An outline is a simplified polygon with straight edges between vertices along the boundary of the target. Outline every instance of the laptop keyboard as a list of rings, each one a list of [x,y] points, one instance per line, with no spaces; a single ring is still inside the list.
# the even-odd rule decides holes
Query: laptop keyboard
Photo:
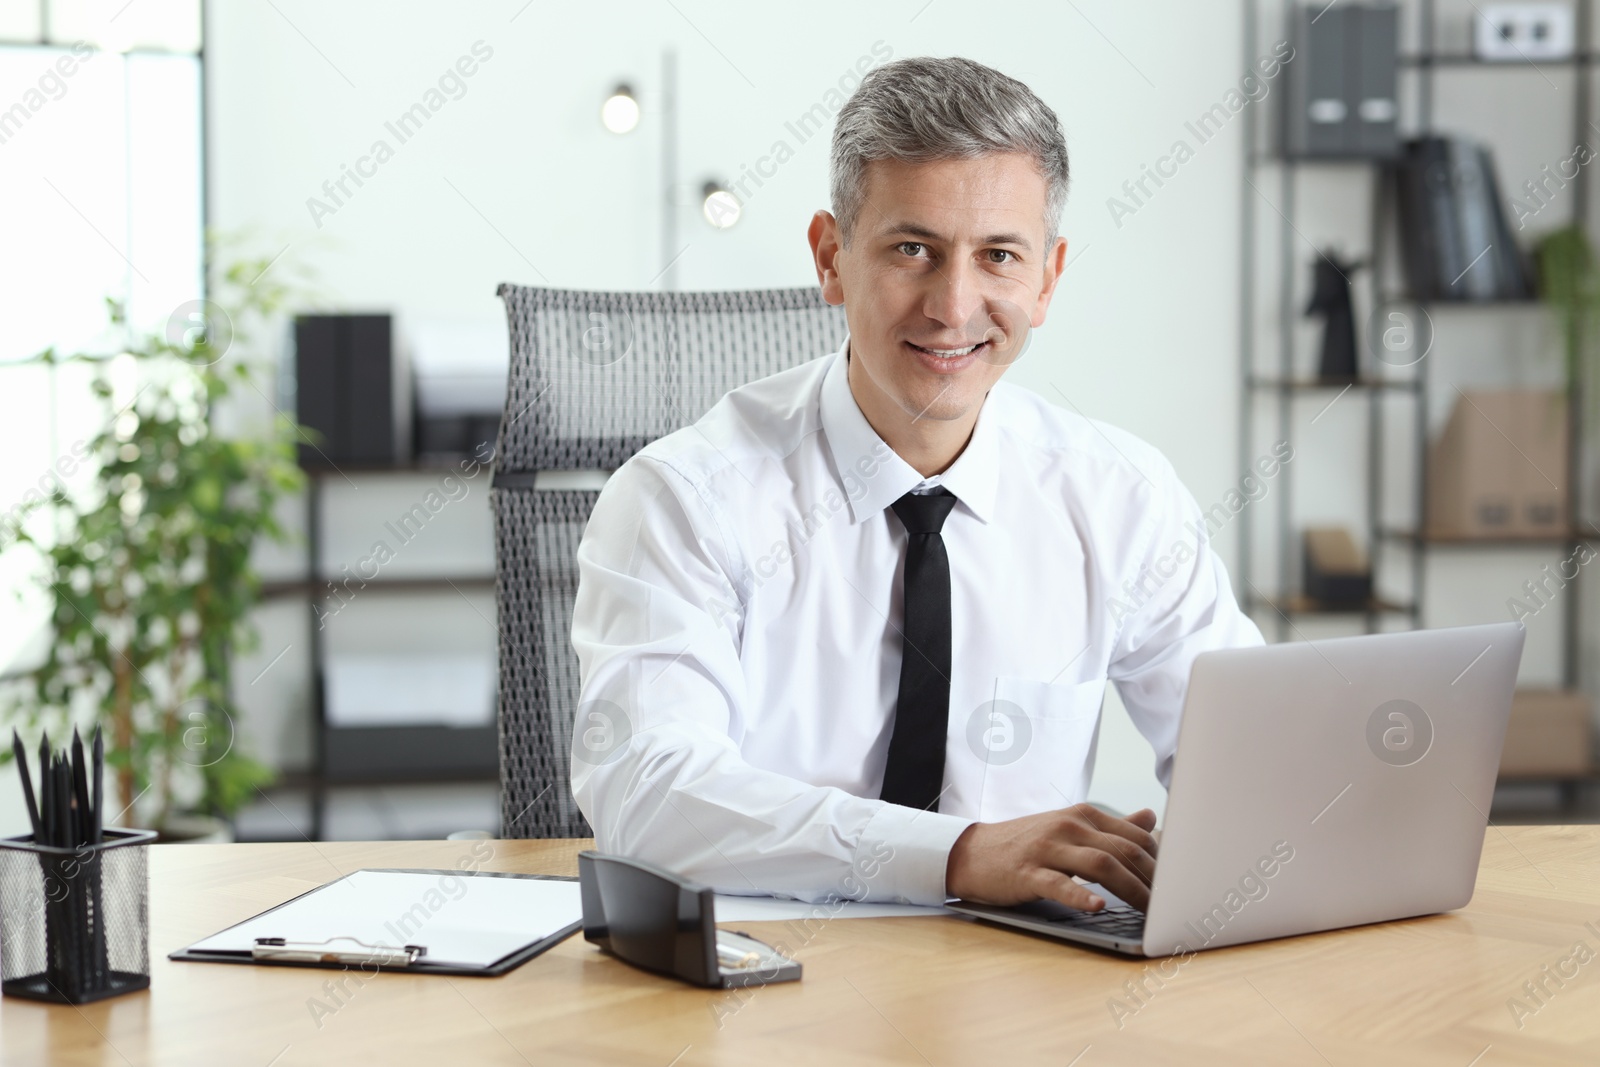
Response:
[[[1017,906],[1014,910],[1057,926],[1088,930],[1108,935],[1136,940],[1142,938],[1145,922],[1145,914],[1125,904],[1120,903],[1092,912],[1071,908],[1053,901],[1042,900]]]
[[[1052,921],[1059,925],[1092,930],[1104,934],[1137,938],[1142,937],[1145,924],[1145,914],[1128,906],[1107,907],[1097,912],[1085,912],[1079,911]]]

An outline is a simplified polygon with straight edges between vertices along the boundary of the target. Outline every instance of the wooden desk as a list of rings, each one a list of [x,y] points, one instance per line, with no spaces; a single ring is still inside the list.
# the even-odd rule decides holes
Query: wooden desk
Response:
[[[774,1064],[1200,1064],[1475,1065],[1600,1063],[1600,826],[1491,828],[1475,899],[1465,910],[1440,916],[1200,953],[1179,969],[1117,1025],[1109,1004],[1156,967],[954,918],[832,920],[805,932],[780,924],[746,924],[755,935],[790,945],[806,965],[803,981],[736,994],[703,990],[644,974],[600,954],[578,936],[500,980],[383,975],[335,995],[334,971],[168,962],[166,953],[339,875],[364,867],[452,867],[476,842],[356,843],[156,846],[151,859],[153,989],[76,1009],[0,997],[0,1061],[8,1065],[191,1064],[268,1067],[308,1064],[636,1064],[645,1067]],[[495,842],[485,869],[572,874],[584,842]],[[1508,1005],[1547,964],[1554,970],[1580,940],[1596,954],[1518,1026]]]

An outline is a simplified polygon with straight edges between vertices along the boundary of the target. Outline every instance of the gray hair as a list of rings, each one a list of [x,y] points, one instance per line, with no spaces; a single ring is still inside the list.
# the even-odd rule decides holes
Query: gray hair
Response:
[[[948,159],[969,159],[996,152],[1016,152],[1031,155],[1048,185],[1045,218],[1047,248],[1054,242],[1068,190],[1069,168],[1065,139],[1057,115],[1024,84],[989,67],[965,58],[912,57],[893,61],[869,72],[838,114],[832,138],[830,176],[832,205],[843,243],[847,247],[865,196],[866,164],[878,160],[920,163]]]

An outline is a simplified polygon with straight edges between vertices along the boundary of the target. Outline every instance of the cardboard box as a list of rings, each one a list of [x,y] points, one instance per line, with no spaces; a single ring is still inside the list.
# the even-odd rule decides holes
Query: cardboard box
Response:
[[[1444,430],[1430,450],[1426,530],[1430,536],[1446,538],[1502,538],[1560,536],[1570,527],[1567,506],[1568,449],[1568,404],[1563,393],[1546,390],[1466,391],[1459,396]]]
[[[1515,692],[1499,769],[1500,777],[1569,777],[1587,775],[1593,767],[1590,702],[1586,694],[1574,691],[1542,689],[1520,689]]]

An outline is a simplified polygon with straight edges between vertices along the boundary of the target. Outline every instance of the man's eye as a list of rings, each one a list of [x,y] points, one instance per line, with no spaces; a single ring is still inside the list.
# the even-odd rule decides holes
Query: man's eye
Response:
[[[1017,258],[1013,253],[1008,250],[1000,249],[990,249],[989,253],[991,257],[1000,256],[1007,257],[1003,259],[992,259],[991,261],[998,264],[1008,263],[1013,261]]]
[[[926,247],[921,244],[916,242],[902,242],[897,247],[898,250],[907,255],[916,256]]]

